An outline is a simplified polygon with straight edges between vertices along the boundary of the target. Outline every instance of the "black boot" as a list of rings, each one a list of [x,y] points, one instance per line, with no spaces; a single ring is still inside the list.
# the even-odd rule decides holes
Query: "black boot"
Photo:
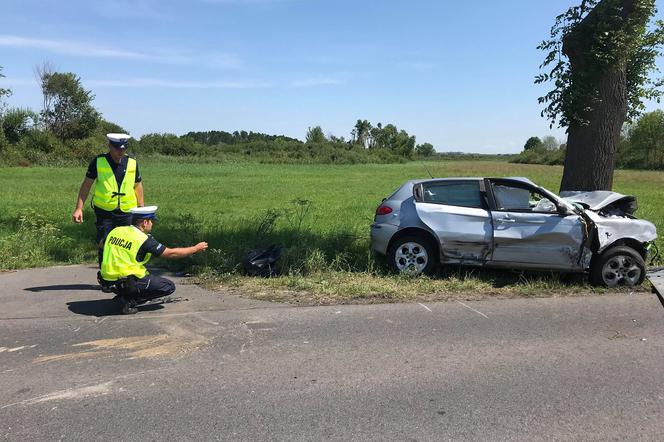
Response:
[[[114,284],[110,284],[101,277],[101,274],[99,270],[97,273],[97,280],[101,288],[102,292],[107,293],[113,293],[114,291],[114,287],[113,289]]]
[[[123,315],[135,314],[138,312],[136,301],[133,299],[129,299],[125,297],[119,296],[115,298],[117,299],[121,305],[121,310]]]

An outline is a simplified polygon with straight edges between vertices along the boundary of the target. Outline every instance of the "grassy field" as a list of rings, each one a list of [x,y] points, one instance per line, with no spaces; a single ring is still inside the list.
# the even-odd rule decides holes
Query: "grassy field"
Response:
[[[155,228],[154,236],[169,246],[187,245],[200,240],[208,240],[211,249],[205,254],[175,264],[197,275],[208,284],[221,284],[251,292],[257,297],[307,303],[354,302],[400,299],[445,299],[459,297],[564,294],[590,291],[581,277],[570,281],[557,275],[537,274],[511,274],[450,269],[438,278],[406,278],[387,274],[382,262],[376,262],[368,248],[368,232],[375,208],[382,199],[408,179],[429,176],[422,163],[388,165],[322,166],[243,164],[141,164],[147,204],[158,204],[161,220]],[[72,225],[70,218],[78,188],[84,174],[83,168],[35,168],[0,168],[0,269],[8,269],[95,261],[94,215],[88,207],[84,226]],[[557,190],[562,169],[554,166],[519,165],[500,162],[426,162],[426,166],[434,176],[525,176],[553,190]],[[617,171],[614,190],[639,197],[638,215],[654,222],[664,232],[664,172]],[[250,248],[278,242],[287,246],[283,261],[284,276],[267,280],[239,276],[241,258]]]

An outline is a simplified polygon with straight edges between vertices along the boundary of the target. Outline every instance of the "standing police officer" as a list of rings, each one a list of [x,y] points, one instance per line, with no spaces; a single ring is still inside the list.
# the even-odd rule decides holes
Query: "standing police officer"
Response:
[[[103,251],[103,259],[100,272],[102,286],[119,285],[117,292],[123,314],[132,314],[137,312],[136,305],[140,304],[152,299],[168,296],[175,291],[175,285],[172,281],[157,275],[151,275],[144,266],[153,256],[174,259],[186,257],[205,250],[209,247],[206,242],[201,242],[193,246],[181,248],[167,248],[150,235],[156,215],[157,206],[146,207],[131,209],[133,217],[132,226],[120,226],[115,228],[107,235]]]
[[[135,159],[131,158],[125,154],[130,136],[126,134],[107,133],[109,152],[98,156],[90,163],[84,180],[80,188],[75,210],[71,216],[74,223],[83,223],[83,208],[92,185],[96,181],[92,203],[96,218],[96,241],[99,247],[98,258],[100,267],[103,256],[103,246],[107,235],[114,227],[131,225],[131,216],[130,209],[144,206],[142,179]]]

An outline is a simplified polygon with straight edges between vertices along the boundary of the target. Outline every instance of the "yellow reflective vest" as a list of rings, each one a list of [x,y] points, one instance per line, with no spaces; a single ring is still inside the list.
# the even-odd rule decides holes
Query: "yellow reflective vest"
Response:
[[[104,245],[101,272],[102,278],[107,281],[114,281],[132,275],[141,278],[149,274],[144,265],[151,259],[151,254],[146,254],[145,259],[139,262],[137,256],[139,249],[148,238],[148,235],[143,232],[135,226],[121,226],[113,229],[108,235]]]
[[[123,212],[127,213],[133,208],[137,207],[137,198],[134,190],[136,174],[136,161],[132,158],[128,158],[126,173],[119,189],[116,178],[106,157],[101,155],[96,161],[97,171],[97,176],[93,201],[94,206],[107,211],[111,211],[119,209]]]

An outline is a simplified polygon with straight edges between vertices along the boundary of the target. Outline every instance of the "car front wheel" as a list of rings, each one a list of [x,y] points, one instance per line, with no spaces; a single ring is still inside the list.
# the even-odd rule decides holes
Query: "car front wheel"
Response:
[[[606,251],[596,259],[591,269],[591,279],[594,284],[601,285],[611,288],[622,286],[632,287],[640,285],[644,280],[646,273],[646,266],[644,261],[640,254],[630,247],[624,246],[616,246]]]
[[[388,258],[391,268],[397,272],[406,273],[414,275],[425,274],[429,275],[433,273],[438,263],[435,253],[435,249],[428,240],[418,236],[406,236],[395,241],[390,247],[388,251]]]

